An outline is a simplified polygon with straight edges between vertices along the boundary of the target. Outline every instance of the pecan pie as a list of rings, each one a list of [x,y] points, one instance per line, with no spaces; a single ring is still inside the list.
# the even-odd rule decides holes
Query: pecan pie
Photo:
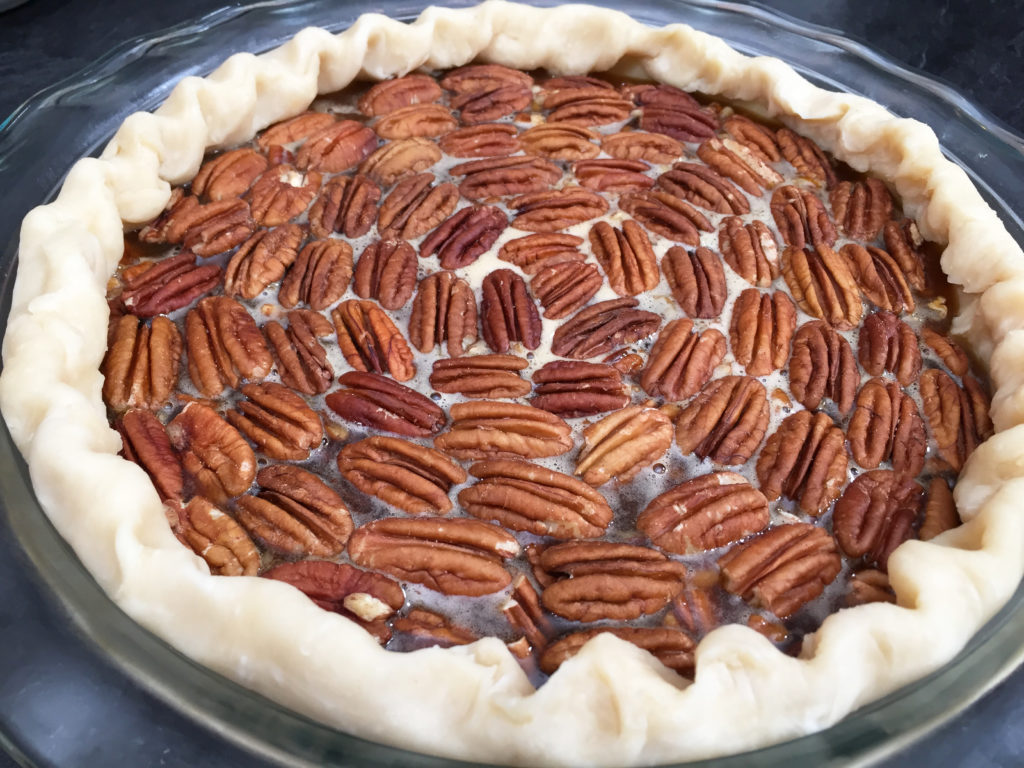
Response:
[[[1005,541],[1019,539],[1011,491],[1024,447],[1015,436],[1020,355],[1004,338],[1015,325],[1024,258],[959,170],[942,160],[932,133],[865,101],[818,90],[779,63],[747,59],[689,28],[647,29],[618,13],[579,6],[542,10],[495,2],[463,11],[430,10],[411,27],[369,17],[338,37],[310,29],[266,57],[234,60],[209,81],[187,80],[156,114],[131,117],[100,158],[76,165],[56,202],[27,218],[1,388],[5,416],[32,465],[43,504],[90,568],[132,616],[205,663],[301,710],[352,732],[429,752],[514,763],[647,763],[724,754],[814,730],[946,661],[1007,597],[1022,574]],[[376,82],[350,82],[361,66]]]

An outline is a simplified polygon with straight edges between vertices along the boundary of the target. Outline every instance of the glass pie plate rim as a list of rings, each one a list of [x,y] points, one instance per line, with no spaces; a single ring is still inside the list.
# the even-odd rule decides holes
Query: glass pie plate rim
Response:
[[[402,19],[413,18],[427,4],[399,1],[371,4],[363,0],[338,8],[328,0],[287,0],[242,7],[226,7],[186,24],[130,41],[71,78],[33,96],[0,125],[0,182],[23,193],[0,211],[0,316],[6,324],[15,272],[18,223],[30,207],[50,199],[76,157],[97,152],[129,112],[156,107],[179,77],[210,71],[232,52],[267,50],[311,23],[339,32],[363,12],[373,10]],[[97,585],[47,519],[32,493],[28,470],[4,426],[0,433],[0,499],[19,545],[80,626],[131,677],[175,707],[210,725],[224,736],[271,758],[321,765],[337,764],[442,766],[456,761],[412,753],[352,736],[313,721],[240,686],[189,659],[126,617]],[[724,38],[745,53],[777,55],[820,84],[859,93],[936,127],[945,152],[966,170],[1018,241],[1024,243],[1024,222],[1005,201],[1024,190],[1024,140],[947,85],[906,68],[867,46],[822,27],[795,20],[760,6],[698,0],[645,0],[629,9],[636,19],[657,25],[680,21]],[[804,760],[820,766],[871,759],[892,752],[955,715],[1011,672],[1024,657],[1024,589],[1023,585],[952,662],[932,674],[858,710],[827,730],[713,762],[717,766],[774,766]],[[466,7],[474,2],[454,0],[441,4]]]

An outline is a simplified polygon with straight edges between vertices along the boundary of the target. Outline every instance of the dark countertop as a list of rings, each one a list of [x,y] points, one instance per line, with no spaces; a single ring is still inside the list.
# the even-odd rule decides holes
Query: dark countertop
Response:
[[[134,684],[71,626],[65,613],[36,575],[3,526],[0,530],[0,717],[0,740],[22,765],[93,768],[121,764],[135,768],[202,766],[210,768],[244,765],[260,768],[268,764],[231,745]],[[773,0],[762,4],[805,20],[835,28],[933,76],[944,79],[1017,132],[1024,135],[1024,105],[1019,82],[1024,72],[1024,0],[949,0],[945,2],[874,0],[819,2],[812,0]],[[0,16],[0,121],[39,89],[72,75],[119,43],[193,18],[222,6],[224,0],[177,0],[173,3],[140,3],[135,0],[33,0]],[[1024,763],[1024,672],[1018,671],[965,712],[920,743],[886,762],[884,766],[1015,766]],[[1,768],[16,764],[0,755]]]

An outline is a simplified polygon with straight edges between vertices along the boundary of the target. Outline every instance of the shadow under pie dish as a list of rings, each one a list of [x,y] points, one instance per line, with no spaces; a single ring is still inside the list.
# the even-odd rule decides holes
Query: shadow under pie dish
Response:
[[[659,686],[663,684],[662,679],[663,671],[654,677],[650,677],[653,673],[652,670],[660,670],[657,666],[650,663],[646,656],[640,655],[635,655],[633,651],[629,648],[623,649],[620,644],[603,639],[590,646],[574,661],[570,671],[569,667],[564,668],[553,680],[547,683],[541,688],[541,693],[537,695],[541,702],[535,705],[523,705],[522,703],[515,701],[516,697],[517,689],[514,688],[510,691],[511,699],[503,699],[503,706],[509,707],[507,711],[513,713],[516,717],[520,717],[523,711],[519,708],[523,706],[541,706],[544,699],[551,701],[553,697],[557,696],[557,688],[555,681],[559,680],[572,679],[570,675],[576,675],[573,685],[575,690],[589,690],[586,686],[594,684],[593,669],[586,669],[586,665],[596,664],[601,664],[601,655],[606,647],[609,654],[614,650],[614,654],[625,654],[620,656],[621,660],[616,663],[620,666],[634,664],[639,665],[637,671],[633,672],[633,677],[630,683],[631,690],[622,692],[618,695],[635,695],[639,696],[645,685],[649,684]],[[792,662],[779,655],[770,647],[755,638],[750,639],[750,633],[734,631],[735,627],[718,633],[706,644],[702,646],[701,655],[701,661],[698,669],[701,669],[703,665],[707,665],[708,672],[699,672],[698,684],[690,689],[691,695],[694,691],[694,688],[700,690],[702,685],[715,686],[714,679],[716,664],[725,664],[722,660],[724,657],[719,654],[725,653],[720,644],[736,642],[737,646],[744,649],[744,652],[754,666],[753,672],[756,673],[757,669],[754,658],[750,657],[750,654],[763,653],[765,657],[765,664],[776,664],[783,665],[792,676],[795,681],[792,684],[789,692],[791,696],[799,697],[803,695],[803,691],[800,690],[801,681],[809,672],[803,670],[796,662]],[[922,226],[928,233],[928,228],[926,225],[929,220],[929,215],[933,219],[929,236],[937,240],[950,239],[954,246],[956,243],[956,233],[951,232],[943,236],[941,220],[937,225],[934,220],[936,217],[941,219],[941,206],[934,202],[932,202],[922,220]],[[590,234],[592,221],[587,224],[584,230],[584,239],[585,241],[582,245],[583,250],[592,254],[586,260],[589,264],[596,265],[602,271],[598,274],[605,275],[604,269],[596,252],[602,246],[597,246],[592,243],[594,239]],[[985,276],[983,275],[958,275],[955,271],[947,266],[948,271],[957,279],[961,280],[971,288],[976,291],[986,288],[990,282],[994,282],[994,275]],[[161,548],[152,553],[147,553],[147,557],[153,557],[158,561],[163,558],[179,559],[188,567],[196,568],[195,561],[187,557],[177,549],[169,547],[165,553]],[[897,674],[897,679],[890,679],[886,680],[886,685],[894,685],[900,681],[899,675],[905,675],[908,677],[917,673],[910,670],[921,668],[913,666],[920,663],[920,659],[916,657],[912,659],[899,659],[898,669],[894,670]],[[982,247],[985,244],[978,238],[972,237],[969,239],[973,240],[972,247],[976,253],[981,253],[1003,255],[1010,254],[1005,257],[1010,258],[1013,254],[1012,247],[1012,243],[1007,245],[999,244],[999,249],[995,250],[988,250]],[[818,645],[817,652],[818,654],[816,664],[824,664],[823,658],[827,658],[829,649],[829,639],[828,630],[827,628],[817,635],[817,641]],[[970,516],[971,508],[978,509],[978,497],[976,496],[972,499],[968,498],[966,506],[963,498],[965,491],[961,490],[967,485],[962,481],[958,487],[957,493],[960,494],[960,512],[965,518]],[[493,642],[489,641],[475,648],[471,652],[477,654],[478,658],[490,658],[490,654],[499,654],[504,661],[505,656],[503,649],[498,650]],[[730,90],[727,83],[716,89],[716,88],[705,87],[702,83],[695,89],[706,92],[718,92],[723,93],[732,98],[742,97],[743,98],[749,98],[751,94],[742,92],[738,92],[734,89]],[[997,277],[1004,277],[1011,273],[1011,268],[1006,266],[1006,262],[997,262],[991,259],[987,255],[987,262],[984,267],[1001,272]],[[857,687],[857,683],[851,682],[850,686],[842,688],[852,699],[851,703],[856,704],[860,700],[855,697],[862,695],[867,696],[871,695],[859,693],[861,689]],[[909,210],[913,210],[915,205],[920,203],[914,203],[913,190],[912,184],[906,188],[911,191],[903,193],[904,207]],[[584,66],[578,68],[581,70],[598,71],[606,69],[615,61],[610,62],[597,64],[595,63],[586,62]],[[873,171],[883,176],[889,176],[895,183],[895,187],[902,193],[900,176],[898,173],[890,174],[883,173],[884,168],[873,168]],[[1001,294],[999,290],[995,289],[989,293],[990,300],[988,304],[993,305],[1002,296],[1006,296],[1009,289],[1003,285]],[[981,469],[970,469],[977,465],[979,461],[975,460],[968,465],[967,476],[969,478],[972,471],[976,472],[993,471],[998,469],[998,465],[993,464],[989,461],[989,470]],[[876,303],[865,300],[863,303],[863,312],[865,316],[875,314],[877,310]],[[124,217],[131,221],[136,221],[140,223],[145,219],[151,218],[153,214],[157,213],[163,206],[164,201],[161,201],[155,210],[148,213],[146,217],[140,216],[133,219],[131,215]],[[586,760],[597,759],[597,757],[587,753],[585,749],[578,749],[574,754],[576,760]],[[730,313],[730,309],[736,299],[736,295],[730,295],[725,302],[724,316],[727,323]],[[673,392],[672,399],[674,400],[678,399],[683,409],[689,406],[691,395],[683,396]],[[236,143],[242,139],[242,136],[228,138],[224,138],[229,131],[222,131],[217,135],[224,139],[221,143],[228,145]],[[194,167],[191,171],[178,174],[168,173],[168,178],[175,180],[183,180],[188,178],[194,174]],[[858,608],[859,615],[857,611],[849,612],[844,612],[835,618],[845,621],[850,617],[857,615],[863,616],[866,612]],[[1000,580],[996,578],[992,578],[985,586],[985,590],[999,591]],[[648,753],[647,757],[641,759],[666,759],[672,755],[667,752]],[[788,284],[784,278],[776,280],[772,290],[777,291],[780,289],[784,290]],[[204,586],[203,589],[209,589],[220,590],[222,589],[233,590],[237,588],[233,586],[222,586],[218,581],[217,585],[212,587]],[[821,194],[822,201],[826,207],[833,205],[826,192],[822,189]],[[571,68],[567,66],[559,66],[558,62],[547,65],[552,69],[559,71],[566,71]],[[717,465],[707,465],[701,474],[706,474],[707,471],[713,468],[717,471],[723,470],[727,467],[723,466]],[[132,590],[140,588],[139,587],[126,587],[122,593],[131,602]],[[431,751],[439,751],[445,748],[441,746],[432,747],[429,745],[419,745],[419,748]],[[900,613],[892,616],[886,615],[886,619],[887,623],[898,623],[900,619],[894,617],[904,615]],[[830,143],[827,136],[818,136],[812,133],[824,146],[829,147]],[[665,268],[663,253],[665,249],[661,249],[657,254],[662,270]],[[945,594],[943,599],[947,601],[952,600],[955,605],[956,590],[954,589],[952,594]],[[202,156],[202,151],[200,150],[198,156],[189,161],[197,168]],[[854,152],[847,147],[845,151],[850,153],[843,159],[848,159],[855,163]],[[536,77],[537,84],[542,87],[547,77],[543,74]],[[726,344],[727,354],[734,353],[734,346],[730,339]],[[637,749],[635,743],[631,745],[623,743],[618,746],[619,749]],[[780,738],[791,733],[791,731],[784,731],[773,736],[769,736],[768,739]],[[906,547],[895,556],[894,560],[899,561],[903,555],[904,551],[910,549],[911,551],[914,547]],[[801,315],[799,325],[801,329],[808,322],[809,318]],[[985,354],[986,351],[984,343],[976,343],[975,348]],[[899,573],[897,565],[890,563],[889,569],[891,574]],[[284,114],[270,116],[260,122],[270,122],[278,117],[284,117]],[[828,701],[827,707],[831,713],[837,705],[835,701]],[[635,708],[636,704],[630,698],[630,711],[637,712],[644,711]],[[116,440],[110,435],[107,440],[112,445],[112,450],[116,450]],[[350,723],[346,723],[344,727],[354,730],[358,730],[360,726]],[[622,227],[623,231],[630,228],[623,226],[623,222],[619,221],[615,221],[614,224],[615,228]],[[563,167],[567,172],[574,163],[565,163],[565,161],[555,161],[560,163],[564,163]],[[200,257],[197,261],[201,264],[208,264],[212,262],[204,257]],[[257,314],[257,320],[266,330],[265,319]],[[922,590],[918,596],[919,601],[927,597],[927,590]],[[709,751],[716,748],[705,743],[699,748]],[[735,282],[734,276],[731,276],[729,271],[731,267],[725,265],[724,272]],[[652,241],[658,242],[658,233],[654,232],[649,235]],[[955,268],[955,260],[951,259],[951,250],[956,250],[952,248],[946,254],[946,259],[953,262]],[[1006,541],[1017,541],[1008,532],[1004,536]],[[438,62],[436,66],[440,67],[449,63],[454,64],[459,64],[462,62]],[[669,399],[669,396],[658,393],[654,399]],[[979,611],[990,611],[992,608],[984,608],[979,603],[976,608]],[[335,370],[335,374],[339,374],[348,369],[339,366]],[[734,740],[730,743],[736,747],[750,742],[738,742]],[[294,643],[295,640],[295,633],[293,628],[289,628],[289,633]],[[509,678],[502,678],[501,683],[507,686],[511,684]],[[174,598],[169,598],[164,600],[164,605],[169,605],[174,602]],[[559,759],[556,753],[548,753],[548,759]],[[1012,415],[1009,419],[1004,418],[1003,425],[1013,423]],[[1016,581],[1017,576],[1012,576],[1012,582],[1008,582],[1011,590]],[[961,200],[957,204],[968,209],[967,201]],[[792,344],[793,351],[797,349],[797,339],[795,335]],[[894,584],[898,594],[900,591],[900,585],[894,577]],[[621,759],[621,752],[617,756],[606,758],[613,761]],[[495,262],[494,265],[503,268],[508,268],[504,262],[500,263]],[[112,563],[117,562],[117,558],[111,555],[107,562]],[[385,200],[389,190],[393,189],[393,185],[385,187]],[[868,617],[859,621],[863,622],[867,622],[867,626],[870,626],[871,619]],[[440,662],[428,661],[427,664],[442,663],[442,664],[455,663],[444,661]],[[692,736],[688,739],[693,743],[698,743],[700,740]],[[980,315],[976,313],[975,317],[983,320],[986,316],[983,312]],[[11,374],[9,370],[5,375],[5,381],[10,381]],[[827,626],[835,626],[841,622],[830,619],[831,624]],[[606,288],[610,288],[609,281],[606,277],[603,282]],[[961,534],[955,534],[966,537],[970,535],[961,528]],[[398,324],[404,334],[407,330],[400,321]],[[847,636],[858,634],[854,629],[847,632]],[[780,254],[784,250],[784,246],[781,240],[779,242]],[[471,467],[468,461],[459,461],[467,468]],[[602,492],[608,492],[608,487],[602,486],[598,489]],[[1009,322],[1005,317],[1000,317],[1000,322],[1005,324]],[[963,637],[959,641],[954,638],[949,641],[952,644],[963,641]],[[536,758],[528,756],[524,756],[518,759],[532,760]],[[394,663],[399,664],[404,663],[392,655],[390,658],[395,658]],[[23,244],[22,255],[23,260],[25,260],[26,249]],[[530,277],[529,282],[530,288],[533,289],[533,280],[536,278]],[[223,668],[223,664],[213,663],[214,668]],[[343,83],[337,82],[332,84],[331,89],[335,89],[335,86],[339,86]],[[728,328],[724,328],[723,333],[724,338],[728,336]],[[12,367],[11,360],[9,351],[8,362],[8,369]],[[638,350],[645,358],[647,354],[647,350]],[[155,606],[149,605],[144,610],[155,610]],[[716,251],[719,250],[717,242],[711,244]],[[999,422],[999,413],[997,405],[996,414],[997,425]],[[628,741],[622,734],[618,734],[618,739]],[[142,619],[147,625],[152,626],[153,620],[148,621]],[[481,347],[482,351],[491,351],[488,346]],[[672,677],[674,686],[682,685]],[[454,655],[450,653],[443,657],[437,657],[447,659]],[[839,422],[837,419],[837,423],[841,423],[845,430],[846,426],[846,421]],[[688,84],[680,83],[687,85],[690,89],[694,89],[693,83]],[[954,536],[947,535],[943,541],[956,537]],[[987,316],[992,317],[999,317],[999,315],[989,313]],[[692,157],[688,157],[684,160],[696,162]],[[111,151],[107,153],[114,157],[117,152]],[[109,434],[104,425],[102,434]],[[165,537],[170,544],[175,544],[169,537]],[[464,200],[459,203],[460,207],[467,204]],[[276,285],[271,293],[276,297]],[[434,659],[437,654],[429,654],[430,659]],[[828,129],[818,126],[819,131],[825,131]],[[72,174],[72,185],[76,179],[75,174]],[[8,418],[11,422],[17,420],[9,415]],[[644,682],[646,674],[649,678],[648,684]],[[661,747],[655,746],[647,748],[656,750]],[[833,107],[833,114],[841,112]],[[157,534],[154,529],[153,536],[161,536],[164,534]],[[418,659],[423,655],[419,654],[412,655]],[[644,545],[649,547],[649,542],[641,541]],[[356,248],[356,254],[359,255],[361,248]],[[102,573],[99,574],[101,581],[105,578]],[[853,116],[848,116],[848,119],[853,123]],[[691,150],[696,148],[696,142],[691,146]],[[1006,456],[1005,450],[1001,450],[1000,454]],[[835,145],[842,150],[842,145],[838,143]],[[678,421],[674,414],[671,421]],[[988,484],[987,480],[981,484],[983,487]],[[194,637],[194,640],[201,641],[201,637]],[[130,195],[136,200],[138,199],[138,195]],[[859,622],[858,627],[863,627],[866,625]],[[183,644],[187,647],[191,641],[187,641]],[[307,703],[304,707],[307,709],[312,705]],[[888,376],[886,380],[896,378],[893,376]],[[337,385],[332,385],[332,390],[337,389]],[[759,487],[761,487],[761,482],[754,482]],[[16,327],[16,322],[12,321],[12,327]],[[984,327],[976,323],[975,328]],[[223,579],[219,582],[226,582],[231,580]],[[508,665],[507,669],[514,669],[516,668]],[[102,283],[106,281],[106,275],[104,275]],[[699,317],[695,322],[699,325],[700,323]],[[627,379],[636,378],[642,378],[626,376]],[[8,345],[8,349],[10,349],[11,343],[9,340]],[[509,59],[509,63],[518,63]],[[531,67],[535,66],[535,62],[531,62]],[[841,150],[838,155],[843,156],[843,152]],[[962,191],[958,190],[956,194],[960,195]],[[616,196],[610,196],[614,202]],[[773,220],[769,218],[769,227]],[[534,378],[534,386],[537,384],[536,378]],[[723,743],[719,735],[719,744]],[[525,233],[520,232],[515,234],[524,235]],[[944,609],[949,610],[948,603]],[[910,575],[904,578],[913,579]],[[865,670],[858,671],[863,675]],[[518,126],[521,130],[526,126]],[[881,612],[878,610],[874,610],[876,614]],[[716,650],[715,642],[719,643]],[[118,234],[120,237],[120,228],[118,228]],[[838,244],[836,250],[841,250]],[[296,608],[296,610],[306,610],[301,608]],[[720,670],[726,667],[718,666]],[[291,329],[290,323],[286,328]],[[281,597],[287,602],[288,598]],[[857,119],[864,119],[862,115]],[[456,496],[452,493],[452,500]],[[506,667],[499,667],[499,669],[506,669]],[[372,731],[363,731],[367,733],[372,733]],[[315,618],[309,621],[316,622]],[[242,606],[242,601],[237,604]],[[827,210],[833,210],[830,206]],[[689,247],[684,250],[692,250]],[[330,312],[328,312],[326,316],[330,316]],[[924,564],[922,568],[928,568]],[[914,584],[912,580],[908,584]],[[360,641],[352,641],[358,644]],[[976,524],[975,528],[981,527]],[[958,626],[956,631],[961,630]],[[718,228],[716,225],[716,236]],[[601,242],[599,236],[597,241]],[[478,755],[481,753],[470,753]],[[495,10],[491,13],[498,13]],[[905,186],[908,182],[903,182]],[[845,241],[840,240],[840,244]],[[454,269],[459,269],[462,267],[457,267]],[[973,281],[973,285],[968,281]],[[680,317],[684,317],[681,312]],[[922,345],[921,349],[926,349]],[[640,511],[638,507],[635,511]],[[145,539],[149,544],[149,539]],[[845,652],[849,652],[849,647]],[[509,674],[519,674],[510,672]],[[887,675],[892,675],[890,671]],[[514,677],[511,682],[515,682]],[[282,327],[286,324],[281,323]],[[864,653],[863,649],[859,652]],[[850,629],[848,621],[848,630]],[[824,703],[820,706],[826,706]],[[720,725],[726,725],[725,722]],[[81,172],[78,173],[80,178]],[[919,550],[924,548],[918,547]],[[870,677],[869,674],[864,676]],[[780,77],[784,76],[780,73]],[[300,109],[305,105],[301,105]],[[216,141],[220,141],[219,137]],[[358,261],[356,266],[358,269]],[[836,632],[840,632],[837,628]],[[742,698],[738,701],[742,702]],[[169,160],[164,161],[169,163]],[[599,363],[599,360],[594,361]],[[794,409],[799,411],[799,408]],[[528,539],[523,540],[528,542]],[[915,570],[918,567],[914,566]],[[921,610],[916,613],[921,613]],[[872,669],[869,665],[869,670]],[[823,721],[828,718],[823,718]],[[649,756],[654,754],[654,757]],[[625,231],[623,235],[625,238]],[[849,658],[847,662],[849,665]],[[566,738],[572,739],[567,736]],[[685,243],[681,244],[685,246]],[[851,459],[851,465],[853,464]]]

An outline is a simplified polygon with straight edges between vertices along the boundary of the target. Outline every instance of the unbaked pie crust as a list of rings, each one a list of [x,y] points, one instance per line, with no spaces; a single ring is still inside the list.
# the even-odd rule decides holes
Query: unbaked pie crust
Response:
[[[948,662],[1013,593],[1024,571],[1024,523],[1017,509],[1024,486],[1024,398],[1017,394],[1024,369],[1024,255],[960,168],[944,159],[933,131],[916,121],[896,118],[871,100],[819,90],[777,59],[743,57],[720,40],[680,24],[653,30],[616,11],[578,5],[541,9],[493,0],[470,10],[428,9],[412,25],[368,15],[339,35],[309,28],[266,55],[236,54],[208,77],[184,79],[155,113],[130,116],[98,159],[82,159],[72,168],[56,200],[29,213],[21,231],[19,271],[3,351],[0,403],[13,438],[26,458],[41,505],[99,583],[131,617],[199,662],[298,711],[360,736],[422,752],[501,763],[623,765],[685,760],[741,751],[812,732]],[[974,452],[960,476],[954,493],[963,525],[927,542],[907,541],[887,565],[899,605],[876,603],[834,613],[805,644],[800,659],[783,655],[764,637],[743,625],[723,625],[700,642],[695,682],[688,685],[641,650],[610,635],[598,636],[536,691],[502,641],[489,637],[468,646],[400,654],[384,651],[361,627],[320,609],[288,585],[264,579],[211,577],[205,562],[181,546],[168,527],[160,500],[145,472],[117,455],[121,440],[107,423],[99,370],[107,340],[106,286],[122,255],[124,228],[154,219],[166,206],[172,186],[194,177],[208,149],[238,145],[269,124],[305,110],[318,94],[341,90],[354,79],[384,79],[422,67],[445,70],[475,60],[569,75],[618,69],[683,88],[750,104],[814,140],[854,169],[888,179],[927,238],[946,245],[941,267],[965,292],[954,326],[990,365],[996,434]]]

